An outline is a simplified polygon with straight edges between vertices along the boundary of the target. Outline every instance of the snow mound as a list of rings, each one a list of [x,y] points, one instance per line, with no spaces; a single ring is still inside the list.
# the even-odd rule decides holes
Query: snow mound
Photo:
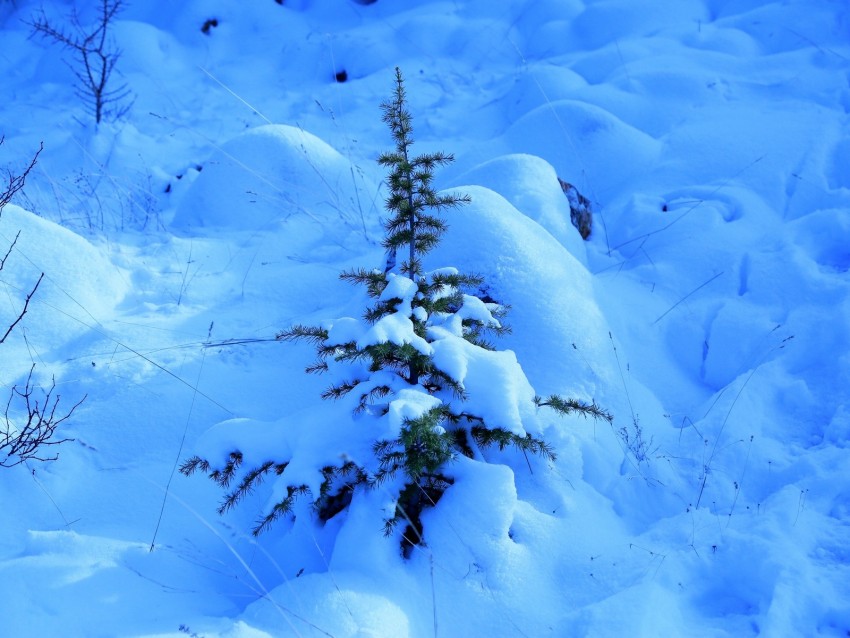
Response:
[[[269,125],[252,129],[221,146],[203,166],[202,171],[178,208],[172,223],[175,229],[187,232],[198,227],[246,230],[264,228],[299,217],[313,222],[313,233],[321,234],[323,226],[331,222],[349,229],[366,230],[365,209],[373,200],[377,189],[342,155],[319,138],[299,128],[285,125]]]
[[[673,5],[642,5],[622,0],[610,0],[606,2],[590,3],[572,22],[573,32],[577,40],[588,49],[594,49],[620,40],[672,31],[680,30],[683,24],[690,24],[707,18],[707,11],[702,0],[684,0]]]
[[[466,186],[457,190],[471,196],[471,203],[446,217],[449,228],[442,241],[426,259],[426,266],[452,264],[462,272],[486,273],[487,292],[499,303],[512,306],[506,321],[514,332],[499,341],[499,346],[514,350],[532,386],[542,395],[558,393],[573,397],[577,392],[592,398],[599,381],[611,371],[607,325],[596,303],[590,273],[540,225],[519,211],[500,194],[479,186]],[[534,171],[536,161],[529,161],[530,171]]]
[[[591,184],[596,193],[584,193],[591,199],[605,195],[610,191],[623,189],[628,182],[640,176],[656,163],[661,144],[642,131],[629,125],[604,109],[576,100],[567,99],[548,103],[535,109],[517,121],[507,132],[505,136],[513,149],[545,158],[562,175],[582,191]]]
[[[555,169],[542,158],[525,154],[511,154],[488,161],[475,167],[458,178],[457,183],[482,185],[498,193],[510,202],[515,208],[541,225],[568,250],[579,262],[586,263],[586,249],[577,230],[571,225],[569,203],[559,185]],[[563,179],[569,182],[573,175],[563,175]]]
[[[44,353],[88,330],[106,317],[127,292],[127,283],[118,270],[101,251],[82,237],[54,223],[41,218],[15,205],[4,207],[0,227],[0,240],[5,250],[20,234],[0,273],[0,279],[5,293],[0,308],[0,324],[6,327],[17,317],[23,308],[25,299],[43,272],[44,277],[18,330],[12,333],[4,346],[23,340],[25,331],[27,341]],[[8,350],[3,359],[11,360]]]

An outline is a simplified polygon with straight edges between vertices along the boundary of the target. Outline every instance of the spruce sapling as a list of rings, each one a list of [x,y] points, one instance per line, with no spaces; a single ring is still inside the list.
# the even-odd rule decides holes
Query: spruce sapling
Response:
[[[405,557],[424,539],[422,511],[435,505],[455,480],[450,465],[460,455],[479,461],[496,460],[482,450],[512,447],[554,462],[555,450],[542,438],[526,430],[520,416],[548,406],[558,415],[575,413],[610,420],[610,416],[594,404],[555,396],[545,399],[512,391],[514,382],[531,389],[512,351],[496,351],[487,339],[508,331],[500,320],[507,308],[474,295],[484,285],[481,277],[463,274],[450,267],[425,272],[421,258],[437,245],[447,226],[439,213],[470,202],[466,195],[438,193],[433,187],[434,169],[453,161],[450,154],[434,153],[412,156],[412,126],[401,73],[397,68],[393,97],[382,105],[383,117],[395,142],[395,150],[381,155],[378,162],[388,169],[384,247],[391,255],[387,270],[363,269],[342,272],[341,279],[364,287],[373,304],[365,309],[362,319],[342,318],[328,326],[296,325],[278,334],[280,341],[306,341],[316,348],[317,360],[306,368],[307,373],[328,374],[334,379],[321,397],[342,402],[351,415],[336,419],[326,430],[311,423],[312,444],[321,435],[340,463],[316,467],[318,489],[287,479],[287,465],[300,453],[293,435],[288,458],[270,458],[252,469],[243,471],[235,489],[229,488],[243,457],[238,450],[222,458],[218,467],[196,456],[181,468],[187,475],[199,469],[229,490],[221,510],[225,511],[272,472],[284,483],[283,498],[264,513],[254,531],[258,534],[283,514],[291,513],[295,498],[309,495],[322,521],[347,508],[361,489],[384,489],[394,502],[384,522],[385,534],[394,535],[398,522],[407,522],[399,540]],[[402,250],[407,258],[398,265],[392,255]],[[371,450],[352,459],[350,450]],[[503,384],[494,393],[481,387]]]

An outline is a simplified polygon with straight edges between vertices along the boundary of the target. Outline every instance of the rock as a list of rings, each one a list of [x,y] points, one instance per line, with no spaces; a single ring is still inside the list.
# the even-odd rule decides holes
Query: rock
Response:
[[[592,214],[590,201],[585,197],[572,185],[558,178],[559,183],[561,188],[568,200],[570,208],[570,218],[573,225],[579,232],[582,238],[586,240],[590,236],[592,228]]]

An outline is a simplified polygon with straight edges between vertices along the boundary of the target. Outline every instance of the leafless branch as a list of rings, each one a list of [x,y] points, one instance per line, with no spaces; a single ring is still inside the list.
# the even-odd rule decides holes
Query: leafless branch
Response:
[[[53,438],[57,427],[72,416],[74,412],[86,398],[84,397],[66,413],[57,413],[60,397],[55,391],[55,379],[40,401],[35,395],[36,391],[32,384],[33,363],[23,389],[13,386],[4,413],[3,421],[0,425],[0,467],[13,467],[27,461],[48,461],[57,459],[57,454],[45,454],[46,449],[74,439],[65,438]],[[19,408],[15,411],[13,404],[19,404]]]
[[[4,413],[0,420],[0,467],[12,467],[30,460],[39,461],[54,460],[58,456],[44,453],[48,448],[70,440],[66,438],[54,438],[57,427],[69,418],[85,398],[78,402],[65,414],[57,413],[60,397],[55,393],[55,379],[47,391],[40,390],[42,397],[38,398],[32,383],[34,364],[29,371],[24,387],[14,386],[11,390]],[[7,186],[0,186],[0,211],[24,185],[26,179],[34,166],[43,148],[43,144],[23,172],[17,176],[8,170]],[[22,310],[8,326],[0,341],[4,343],[26,314],[30,303],[44,276],[43,272],[25,299]],[[0,271],[2,271],[20,236],[19,231],[0,261]],[[0,145],[4,141],[0,135]]]
[[[2,271],[5,265],[6,261],[10,255],[16,244],[20,235],[20,231],[18,231],[15,238],[10,245],[6,253],[0,262],[0,271]]]
[[[6,181],[6,185],[0,193],[0,211],[10,202],[14,195],[20,191],[23,187],[26,179],[34,167],[43,148],[43,142],[28,165],[20,175],[16,175],[7,169]],[[4,141],[4,137],[0,135],[0,146]]]
[[[12,331],[22,319],[27,312],[29,303],[39,286],[45,273],[41,273],[41,274],[32,290],[27,296],[23,308],[17,317],[8,327],[2,338],[0,338],[0,344],[4,343],[6,339],[11,333]]]

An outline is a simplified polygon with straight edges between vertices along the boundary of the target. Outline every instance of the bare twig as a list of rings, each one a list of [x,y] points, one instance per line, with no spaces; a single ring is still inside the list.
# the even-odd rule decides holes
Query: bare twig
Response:
[[[72,439],[54,437],[57,428],[70,417],[86,397],[77,402],[66,414],[57,414],[60,397],[55,392],[55,379],[41,398],[36,398],[36,390],[32,383],[34,363],[29,371],[24,387],[15,386],[11,389],[4,413],[0,420],[0,467],[12,467],[31,461],[47,461],[56,459],[58,455],[45,453],[47,449]],[[0,188],[0,210],[23,188],[26,178],[36,163],[41,147],[22,174],[17,176],[8,171],[7,186]],[[28,311],[30,302],[44,277],[43,272],[25,299],[23,307],[14,320],[9,324],[0,340],[3,344]],[[0,261],[0,270],[2,270],[16,245],[20,232],[19,232]],[[0,136],[0,145],[4,139]]]
[[[67,438],[55,439],[54,435],[58,426],[69,418],[85,399],[81,399],[66,413],[60,416],[57,412],[60,396],[54,395],[55,379],[41,401],[34,397],[35,389],[32,384],[33,363],[23,389],[14,385],[5,409],[3,422],[0,426],[0,467],[13,467],[30,460],[41,461],[56,460],[57,454],[44,455],[45,449],[72,440]],[[12,403],[22,403],[22,410],[16,419]]]
[[[10,245],[6,253],[2,259],[0,259],[0,271],[2,271],[5,265],[5,263],[17,243],[18,239],[20,236],[20,231],[18,231],[15,238]]]
[[[3,343],[15,327],[22,319],[28,309],[29,303],[39,286],[44,276],[42,272],[40,276],[32,290],[27,296],[22,310],[17,317],[8,327],[2,338],[0,338],[0,343]]]
[[[36,163],[39,156],[43,149],[43,142],[28,165],[20,175],[14,175],[11,171],[7,171],[5,188],[0,193],[0,212],[11,200],[23,187],[26,179]],[[0,135],[0,146],[4,141],[4,137]]]

